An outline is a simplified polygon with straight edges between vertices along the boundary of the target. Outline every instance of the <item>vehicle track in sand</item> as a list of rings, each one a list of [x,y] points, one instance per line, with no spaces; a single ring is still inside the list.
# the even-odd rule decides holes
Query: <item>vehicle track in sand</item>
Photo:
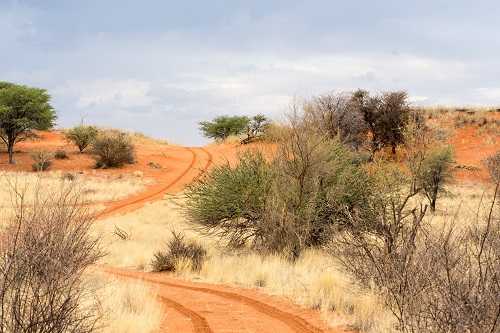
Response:
[[[187,177],[190,172],[194,171],[197,173],[193,177],[186,182],[187,183],[195,181],[205,173],[213,162],[212,154],[202,147],[182,147],[191,153],[192,157],[188,166],[178,175],[167,183],[165,184],[161,183],[151,186],[144,191],[121,200],[109,202],[105,203],[106,208],[95,215],[98,220],[113,215],[126,212],[130,212],[142,207],[145,204],[162,198],[170,189],[178,184],[182,180]],[[195,167],[196,163],[200,159],[195,150],[199,150],[203,152],[207,155],[207,160],[202,168],[198,171]]]
[[[312,324],[301,316],[305,311],[299,311],[291,305],[286,307],[287,310],[283,310],[283,304],[278,307],[254,297],[250,297],[234,290],[229,291],[224,287],[180,281],[157,273],[147,273],[108,267],[101,267],[104,272],[120,278],[139,280],[149,283],[158,287],[159,299],[165,307],[169,308],[190,320],[182,326],[182,321],[174,317],[171,311],[162,326],[162,331],[168,332],[168,327],[172,328],[170,321],[177,322],[174,326],[177,330],[182,327],[182,332],[188,332],[190,327],[193,332],[288,332],[311,333],[337,333],[344,332],[320,327],[319,320],[315,320],[318,326]],[[238,315],[248,315],[249,318],[238,318]],[[204,307],[209,307],[211,311],[203,311]]]
[[[299,311],[288,311],[291,304],[286,306],[286,311],[261,300],[245,295],[238,291],[233,290],[229,291],[220,286],[204,285],[177,280],[173,278],[159,274],[125,270],[117,268],[102,266],[101,270],[116,277],[143,281],[158,287],[158,299],[165,308],[169,309],[166,317],[161,326],[160,332],[190,332],[201,333],[224,332],[292,332],[311,333],[336,332],[313,325],[299,315]],[[186,167],[177,175],[167,183],[162,183],[151,186],[145,191],[125,199],[109,203],[106,208],[96,216],[100,220],[113,215],[127,213],[141,207],[149,202],[161,199],[166,193],[180,191],[184,185],[197,180],[210,168],[214,160],[212,153],[203,147],[182,147],[191,153],[191,159]]]

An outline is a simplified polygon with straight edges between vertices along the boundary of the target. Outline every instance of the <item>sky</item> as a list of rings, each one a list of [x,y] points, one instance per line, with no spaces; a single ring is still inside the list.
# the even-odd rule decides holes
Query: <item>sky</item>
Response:
[[[220,115],[253,115],[262,113],[274,119],[280,119],[294,99],[305,98],[324,93],[362,88],[375,92],[391,90],[407,90],[414,105],[500,105],[500,1],[440,0],[360,0],[356,1],[206,0],[192,1],[140,0],[0,0],[0,79],[48,89],[57,112],[59,127],[69,127],[82,123],[127,129],[186,145],[200,145],[207,142],[199,133],[198,122]]]

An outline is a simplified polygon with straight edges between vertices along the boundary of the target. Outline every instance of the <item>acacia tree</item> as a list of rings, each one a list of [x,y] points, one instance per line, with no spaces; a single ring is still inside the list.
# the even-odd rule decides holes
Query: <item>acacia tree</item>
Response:
[[[359,90],[353,93],[352,100],[353,106],[362,112],[365,121],[371,132],[372,144],[372,154],[384,147],[390,146],[394,155],[396,152],[396,147],[400,144],[404,142],[404,129],[409,121],[410,117],[410,110],[407,93],[403,91],[385,93],[380,96],[370,96],[368,92],[363,90]]]
[[[223,140],[227,138],[231,135],[239,135],[243,133],[247,127],[250,121],[249,117],[243,116],[220,116],[215,118],[211,121],[206,121],[200,122],[200,129],[205,137],[216,139]]]
[[[41,130],[46,130],[52,127],[56,118],[55,112],[50,103],[50,96],[45,89],[34,88],[7,82],[0,82],[0,137],[6,145],[8,151],[10,164],[14,163],[13,155],[15,143],[22,139],[26,133],[34,129]]]

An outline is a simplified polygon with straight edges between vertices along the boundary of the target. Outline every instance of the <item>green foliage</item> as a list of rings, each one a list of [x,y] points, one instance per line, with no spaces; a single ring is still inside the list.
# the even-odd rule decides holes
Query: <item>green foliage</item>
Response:
[[[205,230],[220,237],[231,246],[242,246],[247,244],[255,249],[273,253],[283,253],[292,258],[296,258],[302,248],[323,245],[332,229],[344,224],[347,216],[359,210],[368,191],[368,176],[359,165],[354,162],[354,157],[338,141],[315,141],[306,133],[302,133],[298,138],[289,140],[280,149],[279,155],[272,162],[267,162],[260,153],[247,153],[241,156],[238,164],[232,168],[229,164],[217,167],[199,181],[189,186],[186,191],[186,212],[191,221],[199,225]]]
[[[50,103],[50,97],[46,90],[19,85],[6,82],[0,82],[0,136],[7,146],[9,154],[9,163],[14,163],[13,158],[13,149],[15,144],[23,135],[32,130],[46,130],[52,127],[56,118],[55,112]]]
[[[386,147],[391,147],[394,154],[398,145],[404,142],[404,130],[410,119],[410,108],[408,104],[408,96],[406,92],[389,92],[385,93],[380,96],[370,96],[368,92],[362,90],[358,90],[352,94],[352,101],[362,113],[365,121],[370,130],[372,138],[372,151],[374,152]]]
[[[197,182],[188,186],[185,191],[186,199],[185,207],[191,221],[201,226],[209,231],[228,236],[228,240],[231,246],[240,246],[248,239],[257,235],[258,231],[256,230],[258,222],[263,220],[266,198],[269,192],[273,176],[271,166],[259,152],[248,152],[241,155],[237,166],[232,167],[228,164],[217,166]]]
[[[96,157],[96,167],[103,168],[109,168],[120,167],[127,163],[131,164],[135,162],[134,151],[134,146],[128,134],[118,131],[111,130],[109,131],[103,131],[99,133],[92,145],[92,152]]]
[[[200,129],[205,137],[215,139],[223,140],[227,138],[232,135],[239,135],[243,133],[249,124],[250,120],[247,116],[220,116],[215,118],[211,121],[206,121],[200,122]]]
[[[66,151],[61,149],[57,150],[56,150],[54,154],[54,158],[57,159],[67,159],[69,158]]]
[[[258,114],[250,119],[246,129],[246,133],[247,137],[240,142],[246,144],[264,135],[264,134],[270,123],[268,119],[262,114]]]
[[[166,271],[173,272],[177,270],[177,266],[181,260],[185,260],[189,262],[192,271],[196,272],[200,270],[206,257],[206,250],[200,245],[194,242],[186,241],[181,233],[172,232],[172,238],[167,245],[167,250],[164,252],[157,252],[154,256],[152,263],[153,272],[162,272]]]
[[[438,196],[444,192],[446,184],[452,177],[452,172],[454,160],[453,155],[453,151],[451,145],[443,148],[438,148],[431,150],[423,160],[421,166],[418,177],[418,184],[422,189],[425,196],[428,199],[431,211],[435,211]]]
[[[98,130],[96,127],[92,126],[79,125],[65,132],[65,136],[67,140],[75,144],[78,148],[81,153],[90,145],[94,142],[98,134]]]

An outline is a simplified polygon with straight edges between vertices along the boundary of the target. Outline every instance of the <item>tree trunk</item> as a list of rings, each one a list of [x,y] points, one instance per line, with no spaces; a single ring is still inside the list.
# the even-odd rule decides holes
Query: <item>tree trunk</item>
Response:
[[[430,202],[430,208],[431,212],[433,212],[434,214],[436,207],[436,202],[437,196],[434,196]]]
[[[15,162],[13,158],[14,148],[14,141],[12,140],[8,140],[8,144],[7,144],[9,159],[9,164],[15,164]]]

